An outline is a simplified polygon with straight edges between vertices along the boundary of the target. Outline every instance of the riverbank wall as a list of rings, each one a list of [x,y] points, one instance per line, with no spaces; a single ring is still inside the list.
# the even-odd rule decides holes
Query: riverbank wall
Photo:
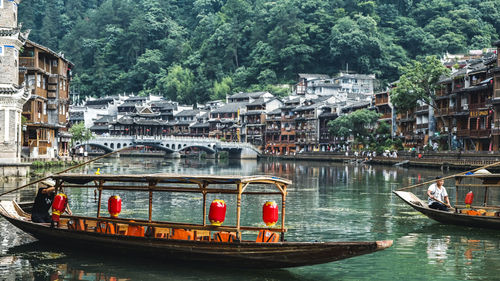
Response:
[[[317,161],[343,162],[346,163],[362,163],[382,165],[394,165],[410,167],[420,167],[444,169],[468,170],[499,162],[499,166],[495,169],[500,171],[500,153],[466,153],[444,152],[429,152],[422,154],[421,159],[409,153],[400,153],[397,158],[393,158],[381,156],[371,157],[370,159],[360,156],[356,157],[351,153],[346,156],[345,153],[337,152],[308,152],[295,155],[284,156],[268,155],[261,156],[266,159],[274,159],[294,161],[294,160]]]

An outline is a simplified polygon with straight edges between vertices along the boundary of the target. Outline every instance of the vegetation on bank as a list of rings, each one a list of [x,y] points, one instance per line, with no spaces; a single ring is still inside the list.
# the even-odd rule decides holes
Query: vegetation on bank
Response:
[[[441,55],[445,53],[462,53],[470,49],[483,49],[491,46],[500,32],[500,7],[497,0],[439,0],[425,1],[396,0],[351,1],[345,0],[291,0],[273,1],[227,0],[190,0],[172,1],[150,0],[71,0],[24,0],[19,7],[19,21],[24,23],[23,28],[32,29],[30,39],[57,51],[62,51],[75,65],[72,91],[85,96],[100,96],[126,93],[159,94],[176,101],[190,103],[222,98],[227,94],[242,91],[268,90],[277,95],[286,94],[290,89],[279,85],[295,82],[297,73],[322,73],[331,74],[347,69],[363,73],[373,73],[384,82],[396,81],[401,74],[400,67],[415,59],[428,55]]]
[[[81,162],[76,160],[66,161],[59,160],[47,161],[39,161],[37,160],[32,162],[31,167],[36,168],[34,169],[45,168],[53,167],[68,166],[72,166],[80,164]]]

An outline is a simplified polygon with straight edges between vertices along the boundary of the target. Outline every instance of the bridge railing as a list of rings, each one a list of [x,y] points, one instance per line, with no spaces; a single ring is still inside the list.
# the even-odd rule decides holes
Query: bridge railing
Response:
[[[253,145],[249,143],[237,142],[231,142],[221,141],[220,139],[214,138],[187,137],[171,136],[120,136],[110,135],[112,136],[99,137],[92,140],[100,143],[104,142],[108,142],[117,141],[117,142],[124,141],[161,141],[171,141],[175,142],[188,143],[196,142],[197,143],[212,144],[222,148],[246,148],[254,150],[260,152],[258,148]]]

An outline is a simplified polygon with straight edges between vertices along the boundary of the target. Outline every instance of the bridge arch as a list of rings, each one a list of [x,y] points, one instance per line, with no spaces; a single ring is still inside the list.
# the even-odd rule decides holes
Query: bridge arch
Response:
[[[76,149],[83,146],[83,147],[87,146],[99,148],[104,150],[107,153],[112,152],[114,151],[110,148],[104,145],[95,143],[87,143],[85,144],[77,144],[73,147]]]
[[[198,148],[203,151],[208,152],[206,153],[213,154],[217,152],[213,149],[207,146],[201,145],[187,145],[183,147],[178,152],[187,150],[191,148]]]

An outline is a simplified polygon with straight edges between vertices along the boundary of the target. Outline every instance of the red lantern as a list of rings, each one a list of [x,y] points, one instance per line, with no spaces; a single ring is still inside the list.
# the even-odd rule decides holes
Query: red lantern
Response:
[[[58,193],[54,198],[52,206],[52,220],[55,222],[59,222],[59,220],[61,213],[63,213],[66,208],[68,200],[66,195],[62,193]]]
[[[225,200],[216,199],[214,200],[213,200],[210,206],[209,217],[209,219],[212,225],[220,226],[224,221],[225,219],[226,209],[226,205],[224,201]]]
[[[122,201],[120,197],[121,196],[115,195],[113,196],[111,196],[108,201],[108,212],[110,213],[111,217],[116,218],[120,214],[121,210]]]
[[[279,214],[278,206],[277,205],[275,201],[267,201],[263,206],[263,220],[265,224],[269,227],[275,225],[278,220]]]
[[[465,200],[466,208],[470,208],[470,204],[471,205],[473,201],[474,195],[472,191],[469,191],[466,195]]]

